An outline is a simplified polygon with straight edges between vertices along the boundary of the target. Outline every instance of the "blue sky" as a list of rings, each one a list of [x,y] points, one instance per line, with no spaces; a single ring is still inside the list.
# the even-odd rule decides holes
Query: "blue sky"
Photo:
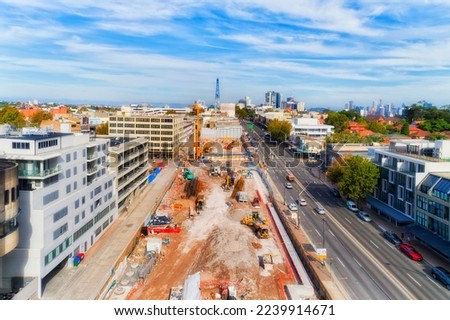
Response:
[[[427,100],[438,106],[450,103],[450,0],[379,0],[322,0],[153,0],[0,0],[0,100],[32,100],[78,103],[124,104],[129,103],[176,103],[188,105],[199,99],[214,103],[216,77],[220,79],[221,102],[234,102],[248,95],[256,105],[263,102],[265,91],[280,91],[284,98],[291,96],[311,107],[341,108],[351,99],[357,105],[366,106],[379,99],[397,106]]]

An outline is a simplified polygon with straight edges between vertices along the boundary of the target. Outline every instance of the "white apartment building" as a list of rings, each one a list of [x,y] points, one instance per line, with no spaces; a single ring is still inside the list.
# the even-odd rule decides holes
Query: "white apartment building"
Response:
[[[294,118],[291,120],[292,124],[292,136],[299,136],[320,138],[324,138],[333,134],[334,130],[334,126],[330,125],[320,124],[318,118]]]
[[[15,249],[1,259],[2,277],[30,277],[35,279],[34,283],[39,297],[42,293],[42,280],[59,265],[71,262],[76,255],[87,251],[105,231],[117,217],[117,193],[114,186],[115,173],[110,173],[105,164],[109,145],[108,139],[93,139],[88,135],[24,130],[21,135],[10,135],[4,132],[0,135],[1,154],[0,158],[18,163],[19,193],[19,203],[21,211],[17,218],[20,227],[19,244]]]
[[[438,140],[434,142],[419,140],[397,140],[390,143],[389,149],[375,149],[375,154],[373,160],[374,164],[377,165],[380,171],[380,177],[377,185],[374,190],[373,195],[367,197],[367,203],[382,215],[399,225],[411,223],[417,221],[416,210],[416,189],[418,185],[425,177],[429,172],[450,172],[450,141]]]

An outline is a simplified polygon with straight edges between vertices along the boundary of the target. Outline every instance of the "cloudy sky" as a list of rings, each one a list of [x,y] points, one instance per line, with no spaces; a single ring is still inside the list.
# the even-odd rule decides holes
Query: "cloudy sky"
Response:
[[[292,96],[311,107],[341,108],[351,99],[357,105],[368,106],[375,100],[400,105],[426,100],[438,106],[450,103],[450,0],[351,0],[94,0],[0,0],[0,100],[31,100],[79,103],[121,104],[126,103],[176,103],[189,105],[198,99],[214,104],[216,78],[220,79],[221,102],[234,102],[248,95],[255,104],[263,103],[265,91],[280,91],[284,98]]]

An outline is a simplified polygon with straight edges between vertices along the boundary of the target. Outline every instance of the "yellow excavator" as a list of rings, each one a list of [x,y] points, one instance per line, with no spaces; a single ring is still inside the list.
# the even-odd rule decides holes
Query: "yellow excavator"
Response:
[[[245,217],[241,220],[241,223],[246,225],[252,228],[259,239],[267,239],[270,237],[269,234],[269,226],[266,219],[260,217],[258,211],[254,211],[250,214]]]

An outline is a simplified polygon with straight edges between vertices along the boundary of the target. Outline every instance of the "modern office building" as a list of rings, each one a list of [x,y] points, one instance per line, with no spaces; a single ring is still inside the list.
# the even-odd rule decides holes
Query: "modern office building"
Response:
[[[375,149],[373,161],[378,167],[380,171],[380,177],[378,183],[373,192],[373,194],[367,197],[367,203],[373,208],[396,224],[400,225],[409,224],[414,222],[419,223],[415,205],[416,193],[416,188],[429,172],[450,172],[450,141],[438,140],[434,142],[419,140],[395,140],[390,143],[389,149]]]
[[[274,108],[281,108],[282,104],[282,97],[281,93],[272,91],[268,91],[265,95],[265,104]]]
[[[149,158],[174,158],[178,156],[180,150],[189,139],[193,132],[193,119],[188,119],[185,115],[169,114],[146,114],[136,111],[124,115],[120,112],[116,115],[110,116],[109,121],[109,137],[123,137],[129,139],[143,137],[149,139]]]
[[[19,194],[18,171],[18,166],[16,163],[7,161],[0,161],[0,192],[3,196],[0,199],[0,259],[14,249],[18,245],[19,239],[19,226],[17,221],[19,210]],[[0,272],[0,278],[2,278],[2,274]],[[0,271],[1,269],[1,263],[0,265]]]
[[[10,278],[34,278],[31,284],[41,296],[43,279],[58,266],[70,263],[77,254],[86,252],[107,229],[117,217],[117,195],[114,182],[116,175],[107,169],[106,164],[109,140],[105,139],[94,139],[87,134],[59,133],[24,129],[21,134],[17,132],[13,135],[4,130],[0,136],[2,151],[0,158],[15,162],[18,166],[18,181],[20,213],[17,217],[19,228],[19,242],[16,248],[1,258],[2,276]],[[13,199],[11,195],[11,188],[9,199]]]
[[[111,139],[108,158],[108,168],[112,171],[116,173],[115,186],[117,190],[118,198],[118,208],[119,212],[125,208],[141,191],[147,184],[147,180],[149,173],[148,144],[148,139],[144,138],[139,138],[128,140],[116,137]]]
[[[450,172],[446,172],[444,173],[431,173],[426,176],[418,186],[417,190],[416,205],[416,224],[421,227],[435,234],[442,239],[449,242],[448,246],[450,246],[450,235],[449,231],[450,223]]]

